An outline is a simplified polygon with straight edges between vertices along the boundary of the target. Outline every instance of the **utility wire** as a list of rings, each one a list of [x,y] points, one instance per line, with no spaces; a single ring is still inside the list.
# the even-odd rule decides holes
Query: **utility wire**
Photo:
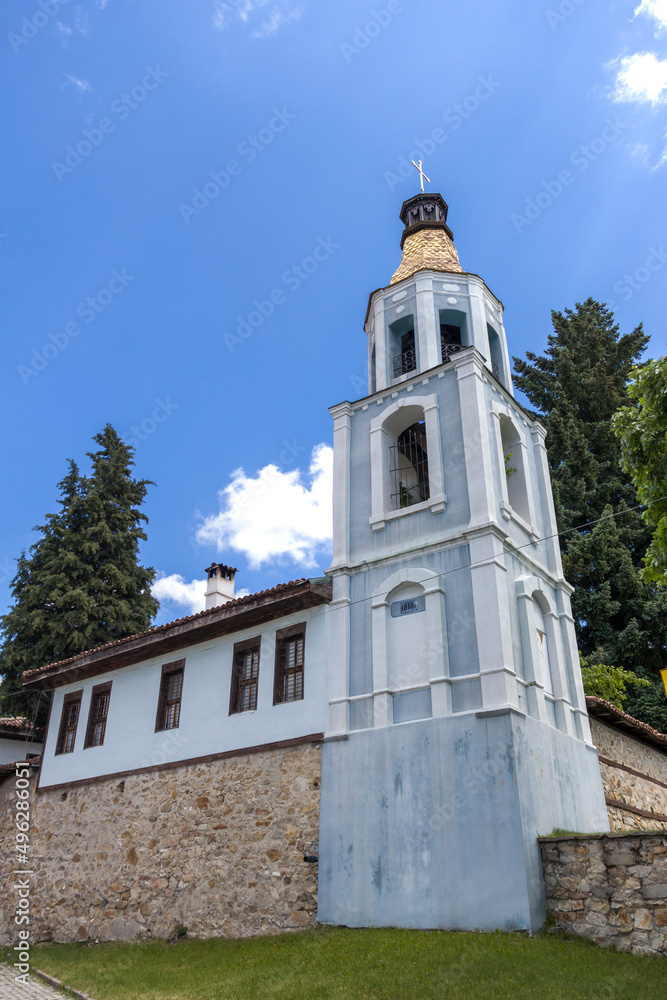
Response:
[[[613,519],[667,500],[667,495],[644,504],[639,504],[568,529],[563,532],[557,532],[539,539],[535,542],[529,542],[524,545],[512,546],[510,550],[506,550],[503,554],[510,555],[525,548],[532,547],[537,544],[575,532],[580,532],[586,528],[592,527],[604,521]],[[426,582],[458,572],[487,564],[488,560],[481,561],[441,572],[425,578],[422,582]],[[346,603],[345,608],[365,603],[374,599],[370,596]],[[42,693],[53,693],[57,688],[41,688],[40,693],[40,698]],[[22,696],[21,691],[13,694],[5,695],[4,698],[18,697]],[[311,618],[317,617],[328,612],[325,610],[314,613]]]

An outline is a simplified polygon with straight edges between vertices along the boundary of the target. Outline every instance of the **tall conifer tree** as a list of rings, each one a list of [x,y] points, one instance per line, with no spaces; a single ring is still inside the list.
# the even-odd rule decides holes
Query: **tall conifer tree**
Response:
[[[541,356],[527,351],[526,360],[514,358],[516,387],[528,397],[548,431],[547,443],[565,576],[576,587],[572,602],[581,652],[588,656],[601,649],[606,663],[654,672],[667,666],[667,591],[641,579],[642,561],[652,536],[639,511],[629,509],[638,505],[636,490],[629,475],[622,471],[620,445],[612,430],[611,416],[628,401],[627,385],[632,367],[636,365],[649,340],[641,326],[622,336],[609,308],[589,298],[572,310],[552,313],[554,333],[549,335],[547,349]]]
[[[0,714],[25,715],[44,721],[47,700],[35,701],[35,695],[23,691],[21,676],[25,670],[37,668],[146,629],[159,606],[150,589],[155,571],[139,564],[139,542],[147,537],[142,529],[148,518],[140,511],[150,481],[132,479],[133,449],[124,443],[109,424],[94,440],[100,449],[87,454],[93,465],[90,476],[82,476],[74,462],[69,462],[69,472],[60,484],[59,512],[46,517],[45,524],[35,529],[42,534],[27,555],[22,552],[12,584],[13,606],[0,622],[4,644],[0,650]]]

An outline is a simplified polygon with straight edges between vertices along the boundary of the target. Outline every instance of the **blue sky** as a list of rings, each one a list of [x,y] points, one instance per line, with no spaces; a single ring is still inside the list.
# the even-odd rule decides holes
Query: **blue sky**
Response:
[[[84,464],[91,437],[108,422],[136,446],[136,474],[154,481],[145,509],[151,521],[142,557],[162,575],[160,622],[197,608],[197,581],[213,559],[239,566],[238,587],[253,591],[326,568],[328,557],[331,426],[327,406],[364,395],[365,353],[363,322],[369,292],[387,283],[400,260],[400,204],[418,190],[416,174],[400,169],[419,152],[434,189],[443,194],[463,267],[482,275],[503,302],[511,354],[544,349],[551,313],[591,296],[613,302],[623,331],[644,321],[655,357],[665,353],[664,294],[667,258],[667,0],[569,0],[436,2],[432,0],[345,0],[331,5],[307,0],[232,0],[147,3],[140,0],[13,0],[2,7],[3,181],[0,197],[0,260],[2,268],[2,517],[0,521],[0,604],[6,607],[15,557],[36,538],[31,529],[54,507],[69,456]]]

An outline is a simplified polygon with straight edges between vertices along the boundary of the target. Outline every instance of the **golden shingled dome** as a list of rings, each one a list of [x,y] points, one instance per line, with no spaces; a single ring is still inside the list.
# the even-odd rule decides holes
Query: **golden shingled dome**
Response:
[[[464,273],[459,261],[457,251],[451,238],[444,228],[422,228],[412,233],[406,233],[403,245],[401,264],[392,277],[390,285],[395,284],[423,270]]]

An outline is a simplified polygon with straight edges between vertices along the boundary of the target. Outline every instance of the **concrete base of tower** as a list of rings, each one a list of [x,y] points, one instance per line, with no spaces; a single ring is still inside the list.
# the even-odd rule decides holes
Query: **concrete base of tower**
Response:
[[[558,828],[584,833],[608,831],[608,821],[596,750],[543,723],[509,710],[493,713],[434,719],[350,734],[349,739],[328,742],[323,749],[318,905],[318,920],[327,924],[480,930],[538,930],[544,922],[545,908],[541,860],[536,838]]]

